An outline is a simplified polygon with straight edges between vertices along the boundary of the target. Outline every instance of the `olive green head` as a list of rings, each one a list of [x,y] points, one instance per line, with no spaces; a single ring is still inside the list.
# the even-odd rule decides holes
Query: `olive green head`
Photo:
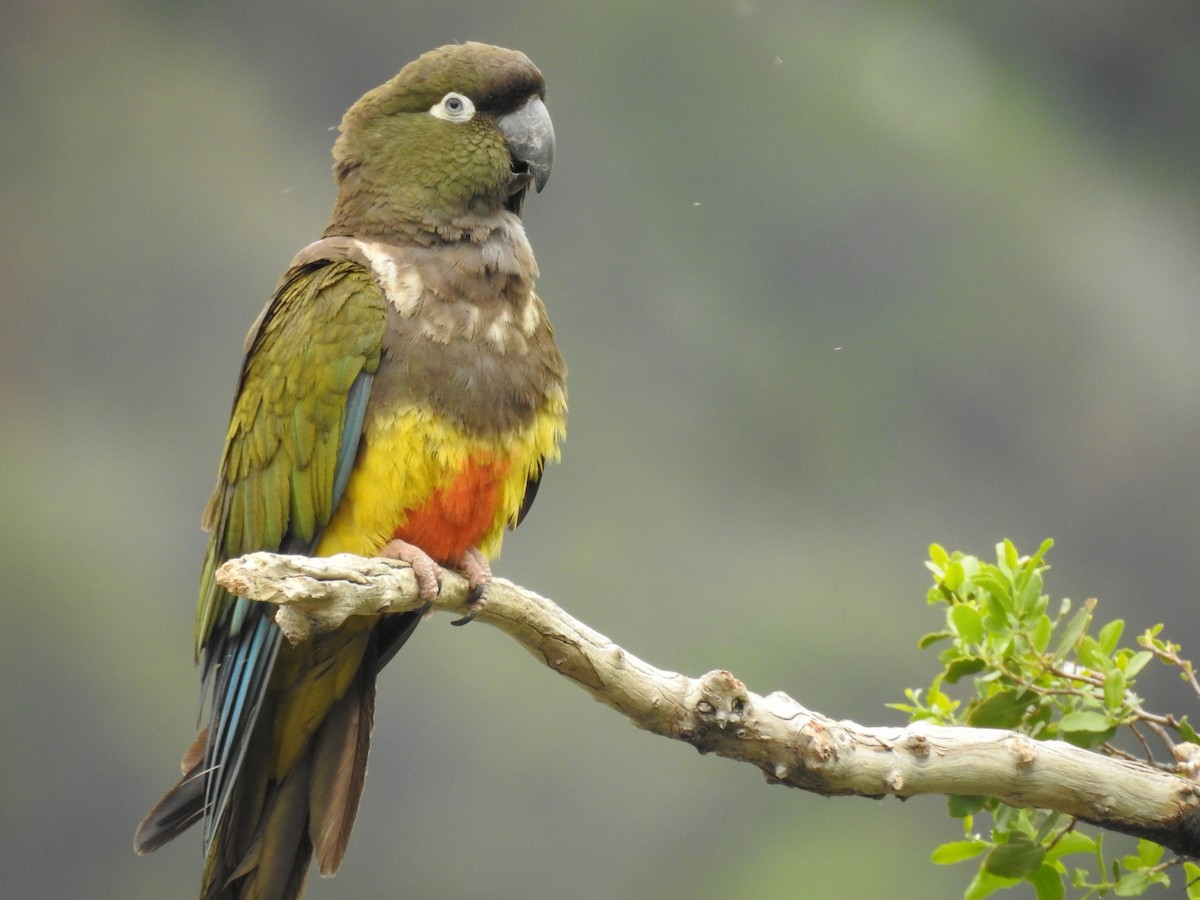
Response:
[[[522,52],[471,42],[434,49],[407,65],[391,80],[364,95],[345,113],[333,151],[339,195],[329,233],[386,235],[395,232],[452,230],[504,207],[518,213],[529,186],[543,187],[553,162],[554,133],[543,99],[545,87],[541,73]]]

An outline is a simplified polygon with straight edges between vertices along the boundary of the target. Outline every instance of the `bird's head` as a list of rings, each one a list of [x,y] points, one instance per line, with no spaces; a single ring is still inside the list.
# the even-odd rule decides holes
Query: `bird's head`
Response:
[[[540,191],[548,179],[554,156],[554,130],[543,100],[545,87],[541,73],[523,53],[469,41],[432,50],[405,66],[394,78],[364,95],[345,113],[333,151],[339,195],[330,232],[350,233],[404,231],[414,228],[439,232],[469,227],[470,222],[506,209],[518,214],[530,184]]]

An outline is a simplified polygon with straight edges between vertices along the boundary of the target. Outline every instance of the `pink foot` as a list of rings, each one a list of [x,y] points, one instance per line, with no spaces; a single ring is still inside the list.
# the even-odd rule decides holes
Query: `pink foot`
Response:
[[[379,552],[379,556],[406,562],[411,566],[417,582],[419,598],[427,604],[432,602],[437,596],[440,590],[440,568],[431,557],[415,545],[396,539],[385,545]]]
[[[418,585],[418,597],[428,605],[437,597],[440,591],[440,567],[431,557],[417,546],[395,538],[379,551],[379,556],[403,561],[411,566]],[[469,592],[465,602],[470,609],[467,615],[450,623],[454,625],[463,625],[473,620],[485,603],[484,594],[493,577],[489,564],[478,548],[470,548],[453,567],[468,579]]]

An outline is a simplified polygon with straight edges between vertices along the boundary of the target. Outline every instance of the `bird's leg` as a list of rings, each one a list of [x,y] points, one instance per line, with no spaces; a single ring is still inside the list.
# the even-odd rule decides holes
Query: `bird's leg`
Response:
[[[468,579],[469,592],[465,602],[469,608],[467,615],[450,623],[457,626],[464,625],[473,620],[478,612],[485,604],[485,593],[493,577],[488,561],[478,548],[471,548],[465,552],[454,567]]]
[[[379,552],[378,556],[406,562],[410,565],[417,581],[419,598],[428,605],[437,597],[440,591],[440,567],[430,556],[418,547],[402,540],[396,539],[386,544]]]

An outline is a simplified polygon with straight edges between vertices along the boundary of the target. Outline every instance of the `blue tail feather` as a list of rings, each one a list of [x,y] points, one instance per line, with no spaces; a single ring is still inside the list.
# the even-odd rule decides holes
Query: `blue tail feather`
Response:
[[[281,636],[265,608],[255,608],[248,616],[246,625],[232,640],[221,666],[213,701],[213,716],[205,758],[205,768],[211,772],[206,788],[205,804],[207,812],[204,837],[206,846],[211,842],[234,785],[248,746],[278,649]]]

